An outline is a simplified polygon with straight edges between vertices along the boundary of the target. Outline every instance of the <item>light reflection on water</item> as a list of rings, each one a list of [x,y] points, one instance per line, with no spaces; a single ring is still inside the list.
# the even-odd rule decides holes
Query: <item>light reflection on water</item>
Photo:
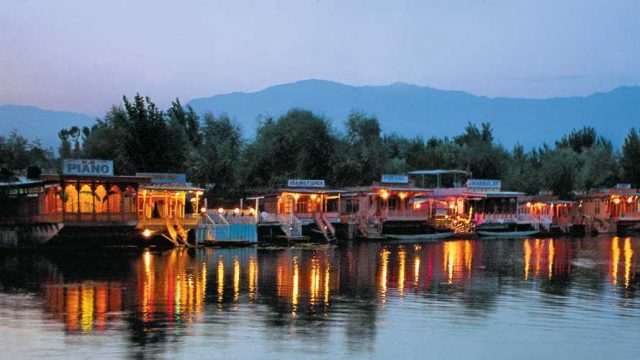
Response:
[[[76,351],[102,357],[205,356],[212,353],[237,357],[324,356],[379,357],[501,357],[535,358],[542,357],[591,358],[608,357],[606,349],[615,345],[617,355],[639,355],[640,313],[638,262],[639,238],[599,237],[582,239],[460,240],[420,244],[361,243],[343,248],[261,250],[253,248],[233,249],[176,250],[160,252],[93,254],[0,254],[0,334],[9,339],[0,348],[16,356],[36,357],[56,350],[68,358]]]

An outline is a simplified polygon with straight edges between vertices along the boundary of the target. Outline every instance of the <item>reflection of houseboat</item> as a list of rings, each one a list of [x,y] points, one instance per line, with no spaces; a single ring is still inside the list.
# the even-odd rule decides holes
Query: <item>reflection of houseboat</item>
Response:
[[[197,226],[197,212],[199,198],[202,194],[201,190],[187,185],[184,174],[139,174],[135,176],[113,176],[113,162],[101,160],[70,160],[64,162],[63,173],[59,175],[41,175],[41,179],[45,184],[43,191],[38,194],[37,214],[31,220],[40,223],[59,223],[64,225],[63,229],[49,240],[47,244],[83,246],[120,245],[140,245],[153,242],[158,243],[185,244],[194,237],[192,230]]]
[[[632,189],[629,184],[618,184],[615,188],[609,189],[603,189],[585,194],[580,198],[579,213],[588,231],[598,233],[614,233],[623,234],[640,231],[640,207],[638,203],[638,196],[640,195],[636,189]]]
[[[259,237],[263,240],[271,239],[304,240],[309,239],[323,241],[336,241],[336,226],[340,221],[339,211],[341,198],[341,191],[324,189],[324,181],[312,180],[323,186],[312,187],[303,185],[308,184],[315,185],[311,180],[289,181],[289,187],[269,192],[261,196],[251,198],[259,201],[259,220],[258,225]],[[303,186],[297,187],[298,181]]]
[[[384,175],[380,183],[369,186],[346,189],[343,195],[343,205],[341,211],[343,215],[343,224],[347,224],[349,238],[359,237],[369,239],[389,238],[394,239],[440,239],[449,237],[454,234],[449,228],[438,226],[431,220],[431,213],[432,209],[427,201],[430,190],[416,187],[409,181],[407,176],[391,175]]]

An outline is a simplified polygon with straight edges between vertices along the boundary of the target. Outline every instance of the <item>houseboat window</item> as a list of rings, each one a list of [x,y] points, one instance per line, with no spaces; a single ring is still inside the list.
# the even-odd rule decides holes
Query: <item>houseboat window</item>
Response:
[[[95,193],[95,209],[97,213],[101,213],[109,211],[106,205],[107,196],[107,192],[104,186],[99,184],[96,188]]]
[[[400,200],[398,197],[394,196],[388,198],[388,209],[391,210],[396,210],[399,208]]]
[[[122,193],[119,187],[115,185],[112,185],[109,191],[109,205],[108,203],[109,208],[109,212],[115,213],[120,212],[121,203],[122,199]]]
[[[278,213],[281,214],[287,214],[291,213],[292,204],[292,200],[289,198],[284,198],[279,203]]]
[[[329,212],[337,212],[339,211],[338,206],[338,199],[328,199],[327,202],[327,207],[326,211]]]
[[[299,213],[304,213],[308,212],[307,203],[307,198],[305,197],[300,197],[296,203],[296,212]]]
[[[346,202],[346,212],[349,213],[355,213],[359,211],[359,199],[348,199]]]
[[[65,212],[69,213],[73,213],[78,211],[78,193],[74,185],[67,185],[64,190],[64,194],[62,194],[62,200],[65,204]]]

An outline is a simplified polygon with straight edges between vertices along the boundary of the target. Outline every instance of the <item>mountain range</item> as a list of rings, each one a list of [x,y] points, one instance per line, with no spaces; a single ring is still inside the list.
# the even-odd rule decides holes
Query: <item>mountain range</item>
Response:
[[[46,110],[31,106],[11,105],[0,105],[0,135],[6,136],[11,132],[16,130],[22,135],[31,140],[39,139],[43,146],[56,148],[59,144],[58,132],[63,128],[67,128],[75,125],[80,127],[87,126],[92,126],[95,122],[95,117],[80,113],[72,112]]]
[[[451,91],[400,83],[382,86],[352,86],[324,80],[304,80],[287,84],[272,86],[260,91],[247,93],[237,92],[192,100],[187,103],[200,113],[210,111],[217,115],[226,113],[240,124],[246,137],[254,137],[259,118],[282,115],[292,108],[308,109],[330,121],[337,129],[342,130],[350,112],[359,111],[378,117],[384,133],[395,133],[409,137],[454,136],[461,133],[469,122],[473,123],[490,122],[494,130],[494,137],[508,148],[519,142],[526,147],[540,146],[543,142],[551,143],[575,128],[592,125],[599,133],[612,140],[615,146],[620,146],[630,127],[640,127],[640,86],[620,87],[607,92],[581,97],[565,97],[541,99],[511,98],[502,97],[494,98],[479,96],[460,91]],[[95,118],[84,114],[68,112],[49,111],[28,106],[0,105],[0,134],[5,135],[13,129],[17,129],[28,138],[40,138],[45,146],[57,146],[59,142],[56,136],[61,127],[86,126],[94,124]]]
[[[543,142],[552,143],[575,128],[591,125],[617,145],[621,145],[630,127],[640,127],[640,87],[620,87],[605,93],[598,93],[584,97],[569,97],[538,99],[512,98],[491,98],[458,91],[451,91],[400,83],[383,86],[351,86],[323,80],[306,80],[288,84],[273,86],[258,92],[246,93],[233,93],[191,100],[188,104],[201,113],[208,111],[218,114],[225,112],[236,119],[247,133],[252,134],[255,130],[258,116],[279,116],[294,107],[307,109],[325,117],[340,129],[351,111],[362,111],[377,117],[384,132],[412,136],[454,136],[461,133],[469,122],[476,123],[491,122],[496,140],[509,147],[518,142],[528,147],[540,146]]]

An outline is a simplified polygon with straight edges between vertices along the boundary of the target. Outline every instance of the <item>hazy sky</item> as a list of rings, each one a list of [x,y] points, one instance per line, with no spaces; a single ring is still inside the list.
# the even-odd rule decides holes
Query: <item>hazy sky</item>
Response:
[[[151,96],[160,106],[166,106],[172,98],[179,97],[185,102],[189,99],[234,91],[254,91],[275,84],[311,78],[327,79],[356,85],[385,84],[399,81],[440,88],[465,90],[479,95],[541,97],[583,95],[624,85],[640,84],[640,1],[593,0],[565,1],[556,0],[382,1],[240,1],[79,0],[61,1],[0,0],[0,104],[30,104],[52,109],[79,111],[101,116],[112,103],[119,103],[121,95],[139,92]]]

